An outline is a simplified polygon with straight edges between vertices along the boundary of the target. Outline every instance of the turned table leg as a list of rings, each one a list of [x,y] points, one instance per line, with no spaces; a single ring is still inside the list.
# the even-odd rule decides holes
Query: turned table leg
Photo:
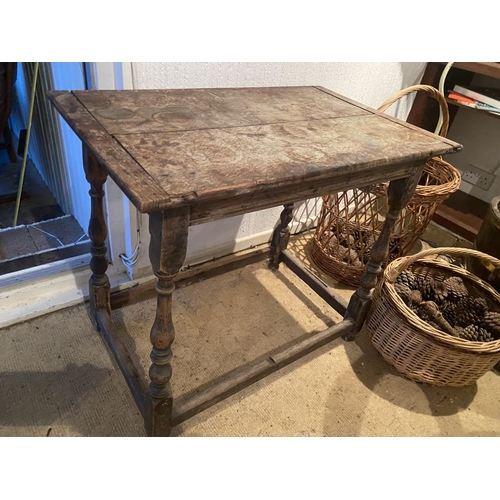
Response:
[[[274,231],[273,234],[270,247],[270,251],[269,268],[278,270],[281,258],[281,254],[287,247],[290,235],[289,225],[293,217],[294,203],[284,204],[284,208],[280,215],[280,221]]]
[[[154,212],[149,215],[149,225],[151,238],[149,255],[154,273],[158,279],[156,286],[157,296],[156,317],[150,333],[150,339],[153,347],[150,356],[152,363],[149,371],[150,383],[145,396],[145,426],[148,436],[169,436],[172,428],[172,411],[173,399],[170,381],[172,374],[171,361],[173,357],[171,347],[175,336],[175,332],[172,320],[172,294],[175,288],[173,279],[178,273],[184,262],[186,254],[189,220],[189,209],[182,208],[161,212]]]
[[[107,230],[103,206],[103,201],[104,193],[103,186],[107,178],[107,174],[100,164],[95,156],[85,147],[83,149],[83,161],[86,178],[92,187],[89,192],[91,199],[91,213],[88,231],[88,235],[91,241],[91,247],[90,251],[91,255],[90,267],[92,274],[89,283],[89,291],[90,309],[92,320],[97,327],[96,311],[103,309],[110,313],[110,284],[106,272],[108,265],[106,257],[107,250],[105,244],[107,236]]]
[[[369,260],[366,265],[366,270],[361,279],[361,285],[352,296],[347,309],[345,317],[355,321],[355,326],[352,332],[342,337],[346,341],[352,341],[357,332],[361,329],[368,313],[374,288],[382,271],[382,267],[389,253],[389,247],[390,237],[401,210],[408,204],[412,197],[421,175],[424,164],[420,168],[416,169],[412,175],[406,178],[391,181],[388,188],[388,203],[389,207],[381,233],[371,249]]]

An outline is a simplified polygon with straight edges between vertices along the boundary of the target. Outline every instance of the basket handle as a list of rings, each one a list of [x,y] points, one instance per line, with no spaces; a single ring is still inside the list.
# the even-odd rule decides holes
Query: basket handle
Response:
[[[429,256],[444,254],[456,257],[470,256],[478,258],[483,262],[493,265],[496,269],[497,272],[500,271],[500,260],[482,252],[476,250],[456,247],[441,247],[424,250],[408,257],[402,257],[393,261],[393,265],[389,264],[388,269],[387,280],[392,283],[396,280],[400,273],[406,269],[418,260],[422,259]]]
[[[437,89],[428,85],[414,85],[400,91],[390,98],[385,101],[377,110],[383,112],[389,108],[394,103],[402,97],[416,91],[422,90],[427,92],[436,98],[440,106],[443,119],[441,130],[439,133],[440,136],[445,137],[447,136],[449,124],[449,114],[448,107],[444,95]]]

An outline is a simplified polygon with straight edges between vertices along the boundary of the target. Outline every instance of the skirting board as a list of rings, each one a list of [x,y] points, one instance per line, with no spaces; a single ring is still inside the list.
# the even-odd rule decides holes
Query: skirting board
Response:
[[[185,266],[199,264],[215,258],[221,257],[254,247],[270,241],[274,228],[262,232],[227,242],[221,245],[215,246],[196,252],[187,255],[186,259]],[[311,229],[317,218],[311,218],[303,221],[293,221],[290,225],[290,230],[291,234],[296,234]],[[135,279],[142,279],[147,277],[154,278],[149,264],[145,267],[133,267],[127,272]]]
[[[26,280],[1,289],[0,296],[0,328],[31,319],[51,312],[82,303],[88,295],[88,283],[90,272],[87,264],[77,268],[62,271],[56,274]],[[126,273],[110,277],[111,286],[113,290],[119,290],[132,285]],[[136,280],[135,282],[141,282],[144,280]]]

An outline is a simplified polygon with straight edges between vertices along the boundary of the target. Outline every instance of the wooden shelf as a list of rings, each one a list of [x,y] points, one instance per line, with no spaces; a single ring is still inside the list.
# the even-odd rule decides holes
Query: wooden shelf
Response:
[[[495,78],[500,79],[500,62],[454,62],[453,65],[454,68],[462,69],[470,72],[492,77]],[[448,63],[440,63],[439,64],[445,65]]]
[[[450,230],[469,241],[473,242],[489,209],[489,205],[485,202],[466,193],[461,191],[457,191],[451,194],[449,198],[439,206],[432,220],[438,224]]]
[[[460,108],[464,108],[472,110],[476,112],[478,112],[483,113],[496,118],[500,118],[500,114],[497,114],[493,113],[473,107],[465,105],[457,101],[452,99],[446,98],[446,102],[451,105],[456,106]]]
[[[450,196],[446,201],[439,206],[433,218],[435,222],[472,242],[474,241],[488,208],[489,204],[465,192],[457,191]],[[454,62],[447,76],[445,87],[445,92],[452,89],[455,84],[466,86],[471,85],[475,74],[483,75],[500,80],[500,62]],[[416,96],[411,110],[408,117],[408,122],[428,130],[433,131],[439,115],[439,106],[437,100],[425,93],[419,92]],[[447,62],[429,62],[424,73],[421,83],[438,88],[440,77]],[[485,113],[496,118],[500,118],[500,116],[492,113],[465,105],[453,100],[445,98],[449,105],[450,119],[450,127],[460,107],[470,109],[476,112]]]

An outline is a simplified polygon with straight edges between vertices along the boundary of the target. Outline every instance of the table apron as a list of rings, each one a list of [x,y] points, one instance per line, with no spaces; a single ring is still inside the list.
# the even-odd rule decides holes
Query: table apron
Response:
[[[285,204],[298,202],[354,188],[364,187],[380,182],[386,182],[407,177],[422,166],[422,160],[409,163],[380,167],[375,167],[360,180],[359,175],[353,172],[347,172],[332,179],[314,180],[304,181],[301,185],[276,187],[264,191],[254,191],[236,196],[228,196],[221,199],[193,204],[190,213],[190,225],[194,225],[265,209],[271,208]]]

